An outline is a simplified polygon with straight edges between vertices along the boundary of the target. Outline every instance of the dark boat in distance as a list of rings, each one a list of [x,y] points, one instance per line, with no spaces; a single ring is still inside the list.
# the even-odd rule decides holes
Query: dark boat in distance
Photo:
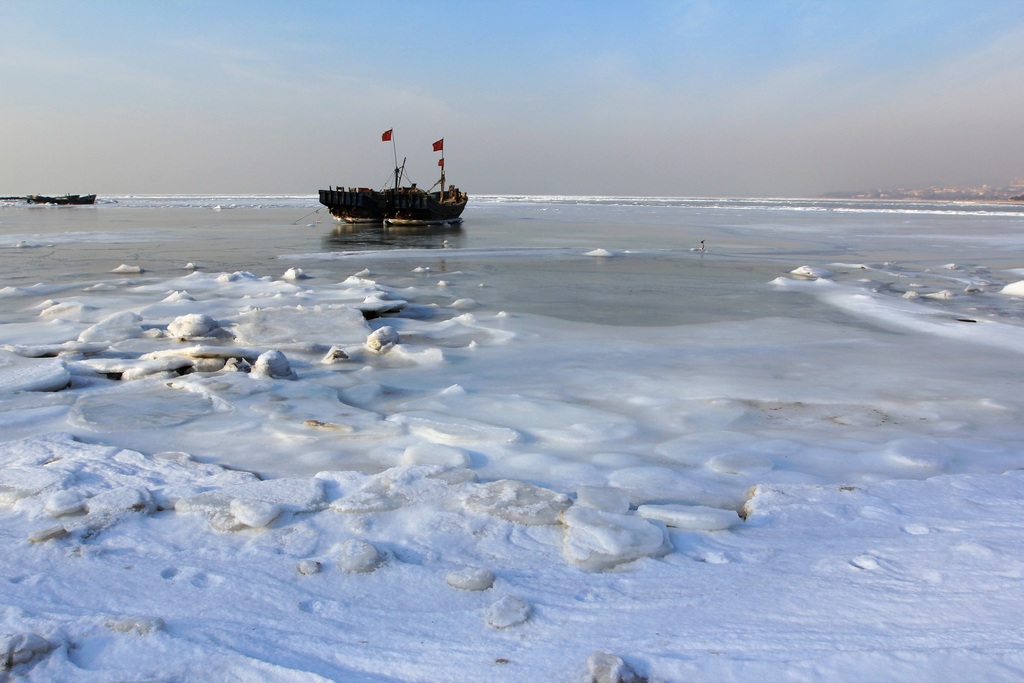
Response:
[[[54,197],[38,195],[29,195],[24,198],[29,204],[45,204],[68,205],[90,205],[95,203],[96,198],[96,194],[86,195],[80,195],[74,194]]]
[[[445,187],[443,138],[433,144],[433,150],[443,152],[438,164],[442,170],[439,182],[428,191],[421,190],[414,182],[406,187],[401,187],[401,180],[404,175],[404,161],[400,168],[396,161],[393,186],[378,191],[367,188],[337,187],[319,191],[319,202],[328,208],[335,220],[351,223],[380,223],[405,226],[451,224],[459,222],[468,201],[468,195],[453,186]],[[393,141],[392,130],[388,130],[382,136],[382,141]],[[432,191],[439,186],[439,191]]]

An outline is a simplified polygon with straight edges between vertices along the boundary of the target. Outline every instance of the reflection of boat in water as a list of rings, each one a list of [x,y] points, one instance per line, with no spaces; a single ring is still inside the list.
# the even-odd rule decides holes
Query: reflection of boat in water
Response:
[[[377,191],[367,188],[339,187],[319,191],[319,202],[327,207],[336,220],[352,223],[384,223],[392,225],[418,226],[427,225],[448,225],[458,223],[468,201],[468,195],[453,186],[446,187],[442,138],[433,144],[433,150],[443,153],[437,164],[441,167],[440,181],[426,192],[413,183],[403,188],[401,181],[404,176],[404,161],[400,168],[395,155],[394,183],[392,187]],[[382,134],[382,141],[395,143],[391,129]]]
[[[395,248],[410,249],[435,249],[458,248],[462,245],[464,233],[457,224],[442,225],[438,224],[411,226],[388,224],[350,223],[342,222],[335,225],[331,231],[323,237],[324,248],[331,251],[370,251]]]
[[[96,198],[96,194],[86,195],[75,195],[65,195],[56,197],[37,195],[29,195],[24,199],[31,204],[45,204],[68,205],[90,205],[95,203]]]

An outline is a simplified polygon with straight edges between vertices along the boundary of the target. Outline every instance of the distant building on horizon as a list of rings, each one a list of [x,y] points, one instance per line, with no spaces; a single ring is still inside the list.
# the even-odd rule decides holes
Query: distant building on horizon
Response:
[[[824,198],[847,199],[913,199],[926,200],[973,201],[984,200],[1003,201],[1007,200],[1024,201],[1024,176],[1013,178],[1007,186],[999,187],[985,184],[978,187],[947,186],[910,189],[906,188],[884,189],[877,189],[862,191],[837,191],[824,194]]]

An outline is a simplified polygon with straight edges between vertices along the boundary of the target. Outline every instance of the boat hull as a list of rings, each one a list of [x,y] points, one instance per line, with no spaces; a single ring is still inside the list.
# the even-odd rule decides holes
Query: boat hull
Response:
[[[377,192],[363,188],[351,188],[345,190],[339,189],[319,190],[319,202],[327,207],[335,220],[351,223],[381,223],[385,217],[383,198],[383,193]]]
[[[28,203],[33,204],[77,205],[90,205],[95,203],[96,195],[67,195],[55,197],[36,195],[30,195],[25,198]]]
[[[462,214],[468,202],[468,196],[453,187],[443,193],[439,192],[429,193],[414,187],[384,191],[386,210],[385,222],[392,225],[436,225],[460,222]]]
[[[328,208],[335,220],[348,223],[381,223],[406,226],[439,225],[461,222],[461,216],[468,202],[468,196],[456,188],[450,188],[446,191],[429,193],[414,186],[385,190],[379,192],[364,188],[332,189],[319,191],[319,202]]]

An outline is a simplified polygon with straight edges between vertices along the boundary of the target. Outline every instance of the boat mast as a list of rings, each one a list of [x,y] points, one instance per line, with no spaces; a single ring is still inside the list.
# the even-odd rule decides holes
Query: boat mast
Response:
[[[443,145],[443,138],[442,138],[433,144],[433,151],[441,151],[441,158],[439,159],[438,164],[441,168],[441,175],[440,180],[441,192],[440,196],[442,201],[444,200],[445,192],[445,169]]]
[[[397,160],[397,150],[396,143],[393,136],[393,129],[389,129],[386,134],[386,139],[392,141],[395,170],[395,180],[394,189],[397,193],[398,187],[399,189],[400,175],[399,166]]]

